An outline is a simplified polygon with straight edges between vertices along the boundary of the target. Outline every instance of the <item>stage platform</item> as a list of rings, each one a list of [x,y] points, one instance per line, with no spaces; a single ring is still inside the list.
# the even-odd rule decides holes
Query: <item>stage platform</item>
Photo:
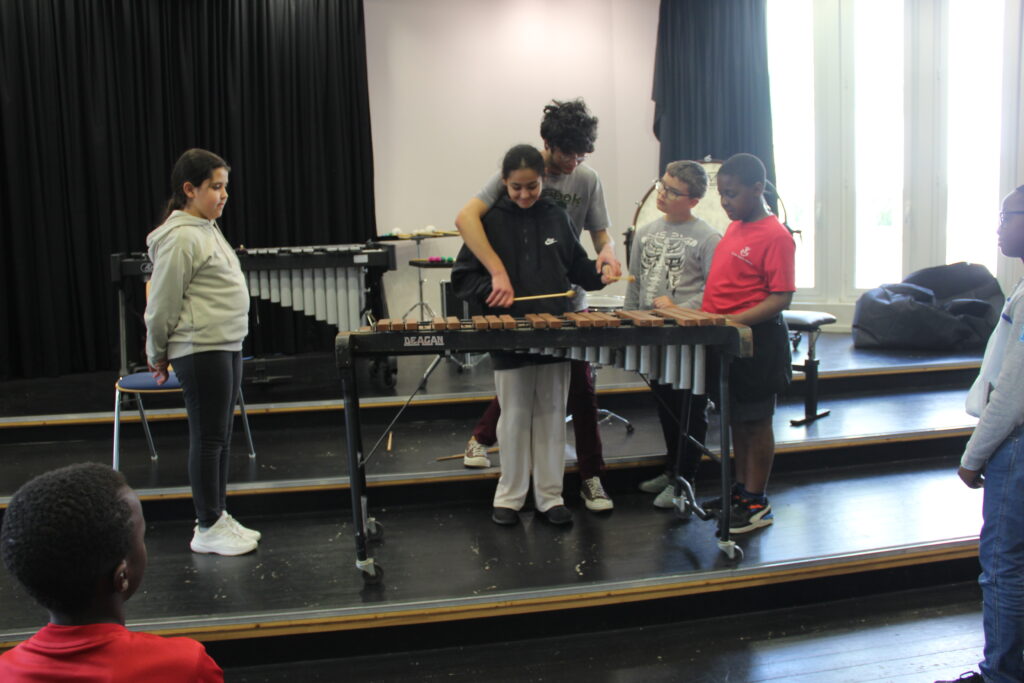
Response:
[[[267,362],[266,375],[288,374],[290,379],[245,384],[258,458],[250,461],[236,438],[230,494],[232,513],[265,534],[258,551],[238,559],[196,555],[187,550],[193,522],[184,466],[186,443],[180,402],[154,406],[159,461],[150,462],[138,423],[123,425],[123,458],[125,473],[144,499],[150,562],[143,588],[128,606],[130,627],[165,634],[188,634],[209,642],[394,628],[636,604],[651,605],[774,586],[799,592],[801,583],[844,576],[874,576],[908,567],[961,566],[975,557],[981,497],[954,477],[959,451],[975,422],[963,413],[963,399],[982,355],[856,351],[847,335],[822,335],[818,345],[822,376],[820,402],[832,414],[806,427],[789,426],[803,411],[799,378],[775,419],[779,451],[770,490],[776,525],[736,538],[745,556],[732,562],[716,548],[714,524],[655,509],[635,484],[658,471],[664,450],[650,393],[635,376],[609,369],[599,373],[599,402],[633,421],[633,434],[616,424],[603,426],[608,487],[616,510],[599,516],[583,509],[572,453],[568,453],[565,497],[576,519],[569,529],[552,527],[525,510],[517,527],[497,527],[488,517],[497,469],[466,470],[459,460],[437,460],[460,451],[493,386],[486,359],[468,371],[444,361],[394,431],[392,451],[379,451],[368,464],[371,511],[384,527],[384,539],[371,545],[371,554],[386,572],[380,585],[366,585],[356,568],[348,496],[343,415],[337,373],[329,355]],[[5,384],[0,440],[0,503],[33,474],[79,460],[109,461],[114,377],[107,375]],[[397,387],[388,390],[366,378],[361,398],[366,446],[370,446],[420,380],[429,358],[400,358]],[[11,645],[35,631],[46,617],[5,575],[0,580],[0,643]],[[698,495],[714,494],[714,468],[703,470]]]

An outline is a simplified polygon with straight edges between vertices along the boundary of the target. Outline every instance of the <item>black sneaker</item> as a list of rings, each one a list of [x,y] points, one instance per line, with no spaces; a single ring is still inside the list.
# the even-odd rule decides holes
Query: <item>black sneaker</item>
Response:
[[[738,502],[732,505],[730,516],[730,533],[735,534],[744,533],[773,524],[773,515],[770,504],[767,500],[763,503],[741,498]]]
[[[492,521],[499,525],[510,526],[517,524],[519,521],[519,516],[518,511],[509,508],[499,507],[493,507],[492,512]]]
[[[935,681],[935,683],[984,683],[984,679],[980,673],[970,671],[962,674],[957,679]]]
[[[702,509],[709,512],[722,510],[722,499],[721,496],[705,500],[700,503]],[[740,502],[741,498],[740,494],[734,490],[731,497],[731,502],[734,506]]]
[[[564,525],[572,523],[572,512],[564,505],[556,505],[542,513],[544,518],[550,523],[556,525]]]

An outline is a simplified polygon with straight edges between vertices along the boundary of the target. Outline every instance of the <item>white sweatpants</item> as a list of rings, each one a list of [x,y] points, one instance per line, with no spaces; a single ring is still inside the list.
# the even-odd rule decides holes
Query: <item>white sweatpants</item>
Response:
[[[501,411],[497,426],[497,436],[500,447],[500,476],[494,498],[493,506],[520,510],[524,504],[532,475],[535,505],[538,511],[543,512],[557,505],[563,504],[562,493],[565,453],[565,409],[569,385],[570,363],[530,365],[515,369],[495,371],[495,385]]]

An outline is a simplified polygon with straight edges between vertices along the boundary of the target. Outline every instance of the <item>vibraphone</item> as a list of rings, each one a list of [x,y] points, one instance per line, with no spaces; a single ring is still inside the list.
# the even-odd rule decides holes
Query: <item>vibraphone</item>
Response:
[[[374,327],[352,332],[340,332],[336,339],[336,361],[341,374],[356,551],[356,566],[369,584],[381,581],[382,570],[368,555],[367,543],[382,536],[381,526],[369,514],[356,373],[357,359],[396,355],[441,354],[511,350],[617,366],[642,373],[651,379],[699,394],[705,391],[704,357],[709,346],[718,351],[720,394],[727,397],[730,359],[752,355],[751,329],[701,312],[674,307],[652,311],[617,311],[610,313],[568,313],[561,317],[545,314],[529,314],[520,320],[511,316],[476,316],[469,321],[451,317],[424,323],[413,320],[380,319]],[[730,442],[728,401],[721,401],[721,463],[723,500],[729,500],[731,489],[729,465]],[[729,537],[729,506],[725,504],[718,516],[718,546],[732,559],[739,549]]]
[[[386,315],[381,279],[384,272],[396,269],[394,246],[372,243],[245,249],[235,251],[248,281],[250,295],[302,312],[306,315],[344,330],[356,330],[362,325],[364,311],[373,310],[378,315]],[[148,278],[153,267],[146,253],[111,254],[111,278],[118,288],[121,341],[121,374],[126,374],[124,279],[135,277]],[[372,299],[367,303],[367,291]]]

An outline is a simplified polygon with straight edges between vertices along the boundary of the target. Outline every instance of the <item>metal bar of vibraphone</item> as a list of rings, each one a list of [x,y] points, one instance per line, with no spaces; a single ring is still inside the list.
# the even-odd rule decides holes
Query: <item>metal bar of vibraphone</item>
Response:
[[[324,307],[324,321],[331,325],[338,325],[338,319],[337,286],[336,268],[323,268],[324,278],[323,285],[325,298]]]
[[[324,277],[324,268],[313,268],[313,296],[314,306],[313,310],[316,319],[320,321],[326,321],[326,295]]]
[[[361,267],[346,268],[346,290],[349,316],[348,321],[348,329],[353,330],[357,330],[362,323],[361,318],[365,300],[362,269]]]
[[[269,271],[270,291],[270,301],[276,304],[280,304],[281,299],[280,292],[280,270]]]
[[[289,308],[293,308],[293,302],[292,295],[293,291],[292,284],[292,270],[289,269],[280,271],[280,294],[281,306]]]
[[[316,307],[315,304],[315,296],[314,273],[312,268],[303,268],[303,292],[304,310],[308,315],[315,316]]]
[[[270,294],[269,271],[262,270],[259,271],[260,293],[260,297],[264,299],[269,299]]]
[[[348,313],[348,276],[346,272],[349,268],[334,268],[334,278],[338,292],[337,302],[338,312],[338,330],[352,330],[351,325],[351,319]]]

